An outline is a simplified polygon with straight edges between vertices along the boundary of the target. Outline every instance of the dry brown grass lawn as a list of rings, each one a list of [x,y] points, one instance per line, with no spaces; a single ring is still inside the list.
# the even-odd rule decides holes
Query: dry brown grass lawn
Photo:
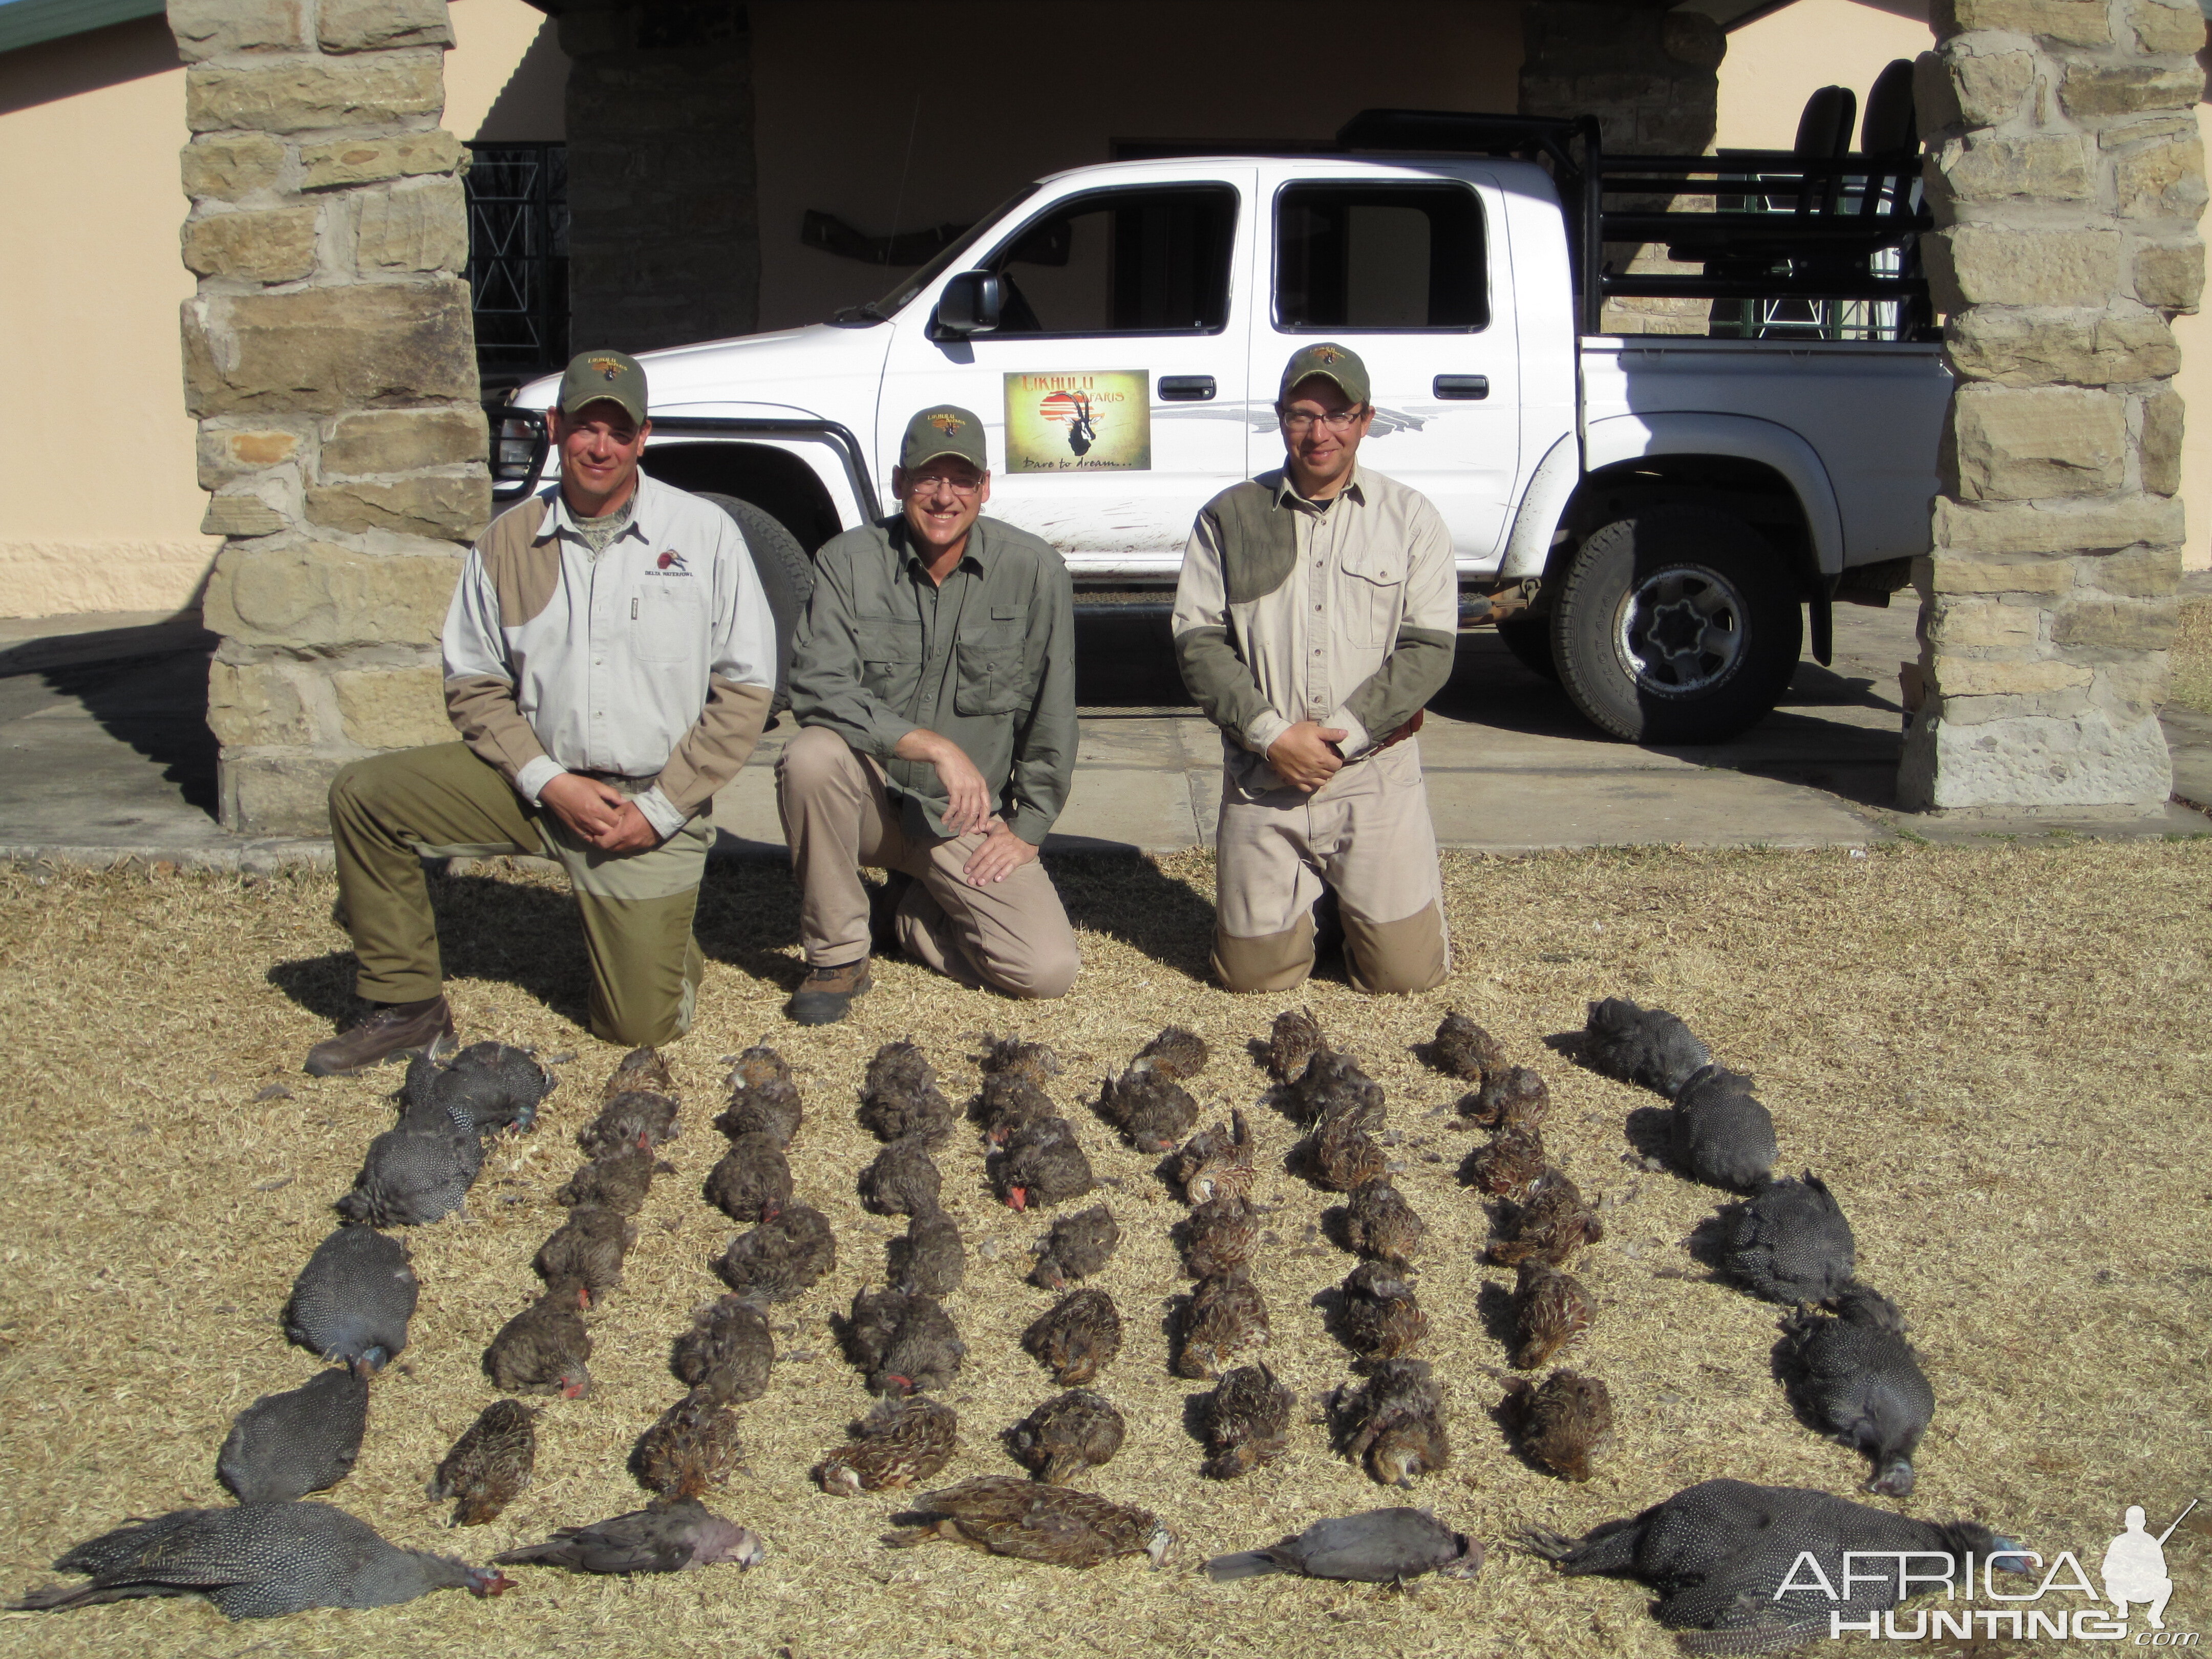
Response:
[[[420,1486],[447,1445],[493,1395],[477,1367],[485,1340],[535,1288],[528,1265],[612,1051],[579,1031],[579,942],[558,889],[526,872],[439,883],[464,1032],[577,1052],[538,1133],[495,1149],[464,1221],[410,1236],[424,1293],[404,1360],[379,1380],[362,1462],[331,1498],[402,1541],[472,1559],[639,1503],[623,1462],[633,1438],[678,1392],[665,1358],[732,1230],[701,1200],[721,1056],[765,1036],[793,1059],[807,1095],[794,1174],[841,1234],[836,1274],[778,1316],[781,1356],[769,1396],[744,1408],[750,1465],[717,1502],[770,1540],[765,1567],[623,1583],[521,1570],[522,1587],[492,1604],[446,1593],[405,1607],[230,1627],[204,1601],[139,1602],[0,1620],[9,1651],[58,1655],[710,1653],[730,1656],[1669,1654],[1633,1583],[1565,1580],[1501,1543],[1534,1522],[1574,1532],[1717,1474],[1853,1492],[1865,1463],[1797,1424],[1768,1370],[1778,1311],[1709,1279],[1680,1242],[1721,1195],[1625,1163],[1625,1121],[1655,1098],[1583,1072],[1545,1045],[1598,995],[1623,991],[1679,1010],[1729,1062],[1755,1073],[1778,1121],[1787,1168],[1823,1171],[1857,1227],[1863,1273],[1907,1309],[1941,1401],[1911,1511],[1978,1516],[2047,1551],[2100,1552],[2130,1502],[2164,1525],[2211,1468],[2205,1363],[2212,1292],[2212,1135],[2206,1126],[2212,842],[1771,854],[1607,853],[1448,864],[1461,971],[1437,995],[1370,1002],[1331,982],[1293,998],[1231,999],[1203,981],[1209,861],[1085,863],[1060,872],[1085,933],[1085,977],[1063,1004],[1016,1006],[891,964],[848,1025],[801,1034],[778,1018],[794,963],[793,894],[781,868],[718,869],[702,918],[713,963],[698,1029],[673,1051],[686,1112],[621,1293],[594,1317],[596,1394],[544,1413],[538,1484],[490,1528],[450,1533]],[[126,1516],[223,1500],[212,1463],[230,1416],[313,1370],[275,1317],[369,1136],[386,1125],[394,1073],[317,1082],[295,1069],[346,988],[327,878],[67,874],[0,870],[0,1037],[11,1060],[0,1195],[0,1583],[37,1583],[60,1549]],[[1214,1587],[1193,1571],[1202,1558],[1387,1501],[1305,1425],[1279,1465],[1226,1486],[1201,1481],[1161,1322],[1180,1282],[1166,1235],[1182,1206],[1080,1104],[1092,1080],[1169,1019],[1193,1024],[1216,1047],[1204,1099],[1252,1108],[1264,1078],[1243,1046],[1288,1001],[1306,1000],[1388,1086],[1407,1191],[1432,1225],[1421,1281],[1456,1455],[1416,1498],[1493,1547],[1480,1581],[1391,1591],[1276,1579]],[[890,1224],[859,1210],[852,1177],[872,1146],[854,1123],[854,1084],[876,1043],[913,1032],[964,1095],[984,1026],[1048,1038],[1071,1062],[1062,1088],[1127,1241],[1104,1275],[1130,1334],[1103,1386],[1129,1418],[1130,1443],[1095,1486],[1160,1511],[1184,1541],[1169,1571],[1124,1560],[1085,1574],[876,1541],[897,1501],[823,1497],[805,1473],[867,1401],[827,1322],[881,1272]],[[1484,1212],[1454,1178],[1471,1139],[1446,1110],[1457,1092],[1410,1052],[1449,1006],[1468,1009],[1551,1081],[1553,1152],[1588,1192],[1619,1202],[1583,1271],[1601,1307],[1597,1329],[1568,1358],[1610,1381],[1620,1443],[1584,1487],[1519,1462],[1490,1416],[1503,1350],[1482,1314],[1507,1275],[1476,1264]],[[965,1135],[941,1158],[971,1263],[951,1308],[971,1351],[956,1389],[965,1448],[945,1479],[1012,1468],[997,1436],[1052,1390],[1015,1339],[1048,1298],[1019,1279],[1043,1220],[994,1206]],[[1316,1228],[1331,1200],[1279,1172],[1291,1126],[1263,1108],[1263,1200],[1279,1205],[1256,1275],[1274,1314],[1274,1364],[1307,1397],[1350,1374],[1310,1301],[1352,1265]],[[2196,1516],[2169,1546],[2180,1629],[2212,1616],[2212,1528]]]
[[[2185,601],[2181,607],[2179,628],[2172,649],[2172,701],[2185,707],[2212,713],[2212,598]]]

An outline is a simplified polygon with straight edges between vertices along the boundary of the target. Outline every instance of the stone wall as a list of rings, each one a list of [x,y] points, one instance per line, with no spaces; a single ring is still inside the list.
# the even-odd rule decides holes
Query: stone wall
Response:
[[[2156,811],[2168,799],[2171,766],[2156,715],[2165,696],[2184,529],[2179,489],[2183,407],[2171,384],[2179,362],[2169,319],[2198,305],[2204,252],[2195,225],[2207,195],[2196,119],[2206,27],[2194,0],[1936,0],[1937,49],[1920,60],[1917,82],[1928,193],[1939,228],[1923,245],[1957,386],[1942,460],[1929,556],[1916,566],[1922,605],[1921,701],[1909,732],[1899,793],[1914,808]]]
[[[444,0],[171,0],[168,19],[188,69],[183,258],[199,282],[182,315],[186,405],[198,422],[199,481],[211,494],[204,530],[226,538],[204,600],[207,624],[222,638],[210,678],[209,720],[222,745],[221,810],[227,828],[254,834],[324,835],[328,779],[344,761],[379,750],[447,739],[436,641],[463,548],[487,521],[490,503],[469,301],[464,149],[441,128],[443,52],[453,42]]]
[[[566,90],[572,344],[577,350],[608,347],[635,352],[752,332],[758,315],[760,252],[750,27],[747,8],[731,0],[559,0],[561,46],[572,61]]]
[[[1704,155],[1713,141],[1718,113],[1718,68],[1726,53],[1726,36],[1712,20],[1696,13],[1664,10],[1662,4],[1589,3],[1587,0],[1537,0],[1523,8],[1524,57],[1519,80],[1519,113],[1553,117],[1597,116],[1604,149],[1621,155]],[[1600,325],[1607,333],[1707,334],[1711,301],[1623,297],[1606,301]],[[1642,271],[1697,271],[1699,266],[1672,264],[1660,247],[1607,244],[1603,253],[1607,266]],[[1673,198],[1616,198],[1614,206],[1662,210]],[[1677,210],[1694,210],[1695,200],[1673,202]]]

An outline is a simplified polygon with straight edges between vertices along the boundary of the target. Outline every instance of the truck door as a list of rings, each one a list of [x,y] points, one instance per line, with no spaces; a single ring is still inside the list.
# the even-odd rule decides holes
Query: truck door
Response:
[[[1480,194],[1467,180],[1410,173],[1396,179],[1285,173],[1273,199],[1272,315],[1255,326],[1253,375],[1255,398],[1272,399],[1290,356],[1319,337],[1349,344],[1368,366],[1376,413],[1360,462],[1425,494],[1443,514],[1462,563],[1492,562],[1503,547],[1516,481],[1519,441],[1518,360],[1503,235],[1488,226]],[[1263,452],[1255,439],[1255,470],[1279,465],[1279,455]]]
[[[1244,477],[1249,411],[1247,405],[1256,171],[1231,169],[1209,179],[1091,187],[1040,204],[961,268],[998,272],[1005,297],[1000,325],[991,332],[950,339],[933,325],[933,299],[901,312],[888,356],[877,422],[878,476],[888,483],[897,441],[915,410],[947,401],[968,407],[985,421],[994,471],[988,514],[1033,532],[1060,549],[1079,576],[1174,575],[1196,510],[1214,494]]]

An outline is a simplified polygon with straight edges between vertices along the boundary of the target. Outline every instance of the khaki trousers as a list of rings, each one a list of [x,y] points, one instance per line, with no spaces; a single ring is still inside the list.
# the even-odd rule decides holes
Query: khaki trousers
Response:
[[[1055,998],[1070,988],[1080,964],[1077,945],[1062,905],[1041,862],[1030,861],[996,884],[970,885],[961,872],[984,837],[981,831],[954,838],[909,838],[888,794],[885,772],[830,728],[816,726],[799,729],[783,751],[777,769],[779,808],[801,892],[800,931],[807,962],[813,967],[838,967],[870,953],[869,903],[859,872],[863,866],[898,871],[914,878],[896,916],[900,944],[914,957],[970,988],[988,986],[1019,998]]]
[[[661,1043],[683,1034],[690,1025],[705,958],[691,930],[699,884],[714,835],[710,807],[658,847],[628,855],[607,854],[580,840],[554,813],[527,805],[493,766],[459,742],[379,756],[347,765],[332,781],[330,806],[339,887],[359,965],[358,990],[364,998],[380,1002],[416,1001],[439,994],[442,981],[441,958],[422,858],[526,854],[556,858],[566,869],[578,902],[592,974],[590,1028],[601,1039],[632,1046]]]
[[[1217,842],[1218,897],[1212,965],[1224,985],[1233,992],[1283,991],[1304,981],[1316,957],[1311,909],[1326,885],[1339,896],[1350,981],[1364,993],[1405,993],[1434,988],[1450,971],[1437,847],[1415,739],[1407,739],[1345,767],[1310,796],[1290,786],[1249,790],[1226,773]]]

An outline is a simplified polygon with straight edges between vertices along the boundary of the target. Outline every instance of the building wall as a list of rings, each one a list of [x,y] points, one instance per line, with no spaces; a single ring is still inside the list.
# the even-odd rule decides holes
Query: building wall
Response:
[[[1822,84],[1848,84],[1863,99],[1875,76],[1892,58],[1916,57],[1935,45],[1923,7],[1905,0],[1878,5],[1861,0],[1796,0],[1795,3],[1735,31],[1720,70],[1719,147],[1787,148],[1808,95]],[[2187,516],[2186,568],[2212,568],[2212,321],[2202,314],[2176,318],[2173,327],[2183,354],[2183,368],[2174,385],[2192,412],[2185,429],[2181,493]],[[2199,103],[2197,118],[2200,132],[2212,132],[2212,105]]]
[[[13,506],[0,530],[0,617],[32,617],[85,611],[172,611],[194,603],[220,538],[198,533],[207,500],[196,481],[195,423],[184,413],[178,307],[195,289],[178,247],[187,204],[179,184],[177,155],[185,143],[184,76],[165,18],[157,16],[0,54],[0,222],[18,233],[0,240],[0,313],[15,320],[9,347],[16,386],[40,389],[35,426],[19,424],[0,452],[0,492]],[[507,137],[560,137],[560,64],[530,49],[549,24],[520,0],[455,0],[451,11],[459,45],[447,56],[448,126],[464,138],[498,124]]]

